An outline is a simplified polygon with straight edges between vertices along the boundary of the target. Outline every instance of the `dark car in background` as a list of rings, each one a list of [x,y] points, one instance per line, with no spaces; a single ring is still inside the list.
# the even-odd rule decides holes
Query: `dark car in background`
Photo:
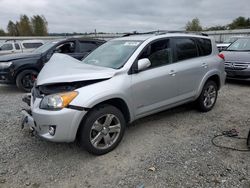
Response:
[[[225,59],[225,70],[227,74],[227,78],[229,79],[242,80],[250,80],[250,37],[244,37],[246,38],[241,38],[236,41],[233,43],[224,51],[220,54],[223,54]]]
[[[38,74],[44,65],[51,57],[55,53],[61,53],[66,54],[80,60],[90,53],[92,51],[105,42],[104,40],[92,39],[72,38],[68,38],[70,39],[66,39],[48,42],[30,53],[15,54],[7,55],[0,56],[0,83],[16,84],[18,88],[24,91],[29,92],[33,86],[34,81],[35,81]]]

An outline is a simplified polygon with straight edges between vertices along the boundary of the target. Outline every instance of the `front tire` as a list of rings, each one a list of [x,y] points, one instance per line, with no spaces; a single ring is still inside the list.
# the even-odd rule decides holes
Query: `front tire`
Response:
[[[214,81],[210,80],[208,80],[204,86],[200,95],[198,99],[197,100],[198,109],[203,112],[207,112],[211,110],[214,106],[217,100],[218,91],[218,87],[216,83]]]
[[[26,92],[30,92],[33,86],[38,74],[39,73],[34,70],[25,70],[21,72],[17,75],[16,80],[16,84],[19,89],[24,91]]]
[[[123,136],[125,131],[126,123],[123,115],[121,111],[115,107],[110,105],[102,105],[96,107],[90,111],[86,118],[83,122],[81,126],[80,133],[80,145],[86,149],[89,152],[96,155],[100,155],[105,154],[113,150],[120,142]]]

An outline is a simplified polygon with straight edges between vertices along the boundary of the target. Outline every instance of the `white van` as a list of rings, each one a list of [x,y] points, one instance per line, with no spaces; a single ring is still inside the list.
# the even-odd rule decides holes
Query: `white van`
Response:
[[[12,40],[10,41],[6,41],[5,43],[1,44],[0,49],[0,55],[4,55],[14,53],[30,52],[39,47],[43,45],[45,43],[41,40],[28,40],[18,41]]]

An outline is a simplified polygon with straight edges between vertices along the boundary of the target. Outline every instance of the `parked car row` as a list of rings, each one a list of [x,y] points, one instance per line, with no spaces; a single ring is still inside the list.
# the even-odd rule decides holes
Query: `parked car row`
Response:
[[[72,38],[70,39],[58,40],[54,41],[50,41],[29,53],[25,53],[15,54],[0,56],[0,83],[7,83],[16,84],[18,88],[29,93],[35,81],[38,74],[44,65],[51,57],[55,53],[61,53],[69,55],[79,60],[80,60],[93,50],[105,42],[105,41],[101,40],[89,39]]]
[[[16,53],[32,52],[35,49],[43,45],[44,43],[44,41],[40,40],[26,40],[20,41],[12,40],[8,40],[4,42],[6,43],[1,44],[0,47],[0,56],[3,55],[11,54]]]
[[[250,37],[245,37],[237,40],[233,43],[225,50],[221,52],[221,55],[225,57],[225,70],[227,74],[227,78],[229,79],[240,80],[250,80]]]
[[[90,41],[96,45],[90,49],[85,47],[81,53],[87,53],[98,46],[100,46],[82,60],[78,60],[67,55],[59,53],[54,54],[42,69],[35,82],[30,96],[24,99],[31,108],[23,111],[23,124],[28,126],[44,139],[55,142],[72,142],[76,140],[88,151],[97,155],[104,154],[112,150],[119,144],[124,134],[126,125],[140,118],[189,102],[195,102],[202,112],[210,111],[216,103],[218,92],[225,82],[224,58],[218,51],[214,40],[205,36],[175,33],[158,33],[123,37],[111,40],[102,45],[103,41]],[[41,62],[47,61],[56,50],[63,51],[60,46],[67,44],[66,54],[72,54],[74,49],[80,49],[80,41],[75,38],[75,42],[71,40],[47,44],[54,47],[41,46],[38,57],[43,57],[44,51],[46,60]],[[19,63],[12,60],[13,64],[6,63],[6,67],[12,69]],[[80,59],[85,55],[81,54]],[[43,49],[53,49],[48,51]],[[30,59],[40,59],[36,57]]]

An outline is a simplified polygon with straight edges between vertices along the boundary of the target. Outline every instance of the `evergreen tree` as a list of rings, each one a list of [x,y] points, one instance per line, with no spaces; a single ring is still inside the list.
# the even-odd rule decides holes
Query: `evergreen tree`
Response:
[[[0,36],[5,36],[6,34],[4,30],[0,28]]]
[[[250,18],[246,18],[241,16],[239,17],[234,20],[233,21],[232,23],[228,25],[229,29],[239,29],[250,28]]]
[[[48,35],[48,30],[47,26],[48,24],[44,16],[42,16],[36,15],[32,17],[31,20],[33,30],[33,34],[36,36],[44,36]]]
[[[21,15],[20,18],[19,25],[18,29],[20,37],[21,36],[31,36],[33,35],[32,30],[32,28],[29,17],[26,15]]]
[[[17,36],[17,31],[16,24],[10,20],[8,23],[7,27],[7,31],[9,36]]]

